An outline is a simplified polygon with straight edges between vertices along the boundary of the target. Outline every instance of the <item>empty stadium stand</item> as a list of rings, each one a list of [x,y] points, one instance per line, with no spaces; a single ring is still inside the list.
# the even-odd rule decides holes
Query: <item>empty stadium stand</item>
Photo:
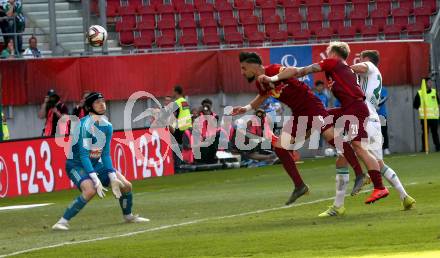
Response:
[[[436,0],[315,0],[207,0],[107,0],[107,14],[109,23],[119,35],[120,45],[141,48],[200,48],[225,45],[258,46],[265,44],[297,44],[321,42],[340,39],[347,41],[387,39],[423,39],[438,11],[438,5]]]

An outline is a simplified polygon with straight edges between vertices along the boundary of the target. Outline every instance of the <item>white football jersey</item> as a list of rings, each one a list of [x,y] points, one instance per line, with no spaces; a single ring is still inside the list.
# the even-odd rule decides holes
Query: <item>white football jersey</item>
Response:
[[[380,101],[380,97],[382,86],[382,77],[380,72],[378,68],[371,62],[368,61],[364,63],[368,66],[368,72],[363,74],[359,74],[359,79],[360,85],[366,97],[365,101],[368,107],[371,118],[380,119],[377,113],[377,109]]]

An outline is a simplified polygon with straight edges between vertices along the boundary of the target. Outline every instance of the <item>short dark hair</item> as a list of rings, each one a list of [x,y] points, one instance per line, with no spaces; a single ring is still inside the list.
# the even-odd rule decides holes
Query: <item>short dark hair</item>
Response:
[[[322,80],[318,80],[315,82],[315,86],[322,85],[324,85],[324,82]]]
[[[331,42],[328,47],[329,51],[332,52],[336,53],[337,55],[345,60],[347,59],[350,53],[350,49],[347,43],[343,42]]]
[[[257,64],[261,65],[262,63],[261,57],[258,54],[254,52],[240,52],[239,57],[240,63],[244,63],[242,62]]]
[[[203,105],[207,104],[211,106],[212,106],[213,103],[212,100],[208,99],[210,98],[206,98],[202,100],[201,104],[203,107]]]
[[[31,40],[35,40],[37,43],[37,39],[33,34],[29,39],[28,41],[30,44]]]
[[[430,77],[426,77],[424,78],[426,82],[431,81],[432,81],[432,78]]]
[[[183,89],[180,85],[176,85],[174,88],[174,92],[178,93],[179,95],[183,95]]]
[[[369,58],[370,61],[376,66],[378,66],[379,62],[379,58],[380,56],[378,51],[376,50],[364,50],[366,51],[362,51],[360,55],[361,55],[361,58],[365,58],[365,57]]]

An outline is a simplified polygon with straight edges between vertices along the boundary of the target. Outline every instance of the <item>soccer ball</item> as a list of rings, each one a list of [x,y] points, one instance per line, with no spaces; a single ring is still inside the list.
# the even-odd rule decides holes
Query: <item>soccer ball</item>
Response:
[[[88,30],[87,34],[87,38],[90,45],[94,47],[99,47],[103,46],[103,45],[107,39],[107,32],[102,26],[96,25],[92,25]]]
[[[326,157],[331,157],[335,156],[335,152],[333,148],[328,148],[324,150],[324,153]]]

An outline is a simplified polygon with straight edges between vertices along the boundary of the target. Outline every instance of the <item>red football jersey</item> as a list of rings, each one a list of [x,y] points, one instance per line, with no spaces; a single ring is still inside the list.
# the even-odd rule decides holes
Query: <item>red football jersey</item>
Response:
[[[339,59],[328,58],[319,62],[320,67],[324,71],[326,76],[329,81],[329,84],[334,83],[331,86],[331,90],[336,98],[341,102],[341,107],[347,107],[353,102],[359,99],[365,100],[364,94],[358,83],[357,76],[348,65]]]
[[[301,115],[308,115],[319,114],[323,110],[325,110],[321,102],[304,82],[302,82],[295,78],[289,78],[291,79],[280,81],[275,83],[275,89],[266,90],[262,87],[258,81],[256,81],[256,86],[258,90],[260,95],[269,95],[277,99],[285,104],[290,107],[292,111],[292,115],[296,116]],[[273,64],[265,67],[265,75],[270,76],[276,75],[284,69],[285,67],[279,64]]]

